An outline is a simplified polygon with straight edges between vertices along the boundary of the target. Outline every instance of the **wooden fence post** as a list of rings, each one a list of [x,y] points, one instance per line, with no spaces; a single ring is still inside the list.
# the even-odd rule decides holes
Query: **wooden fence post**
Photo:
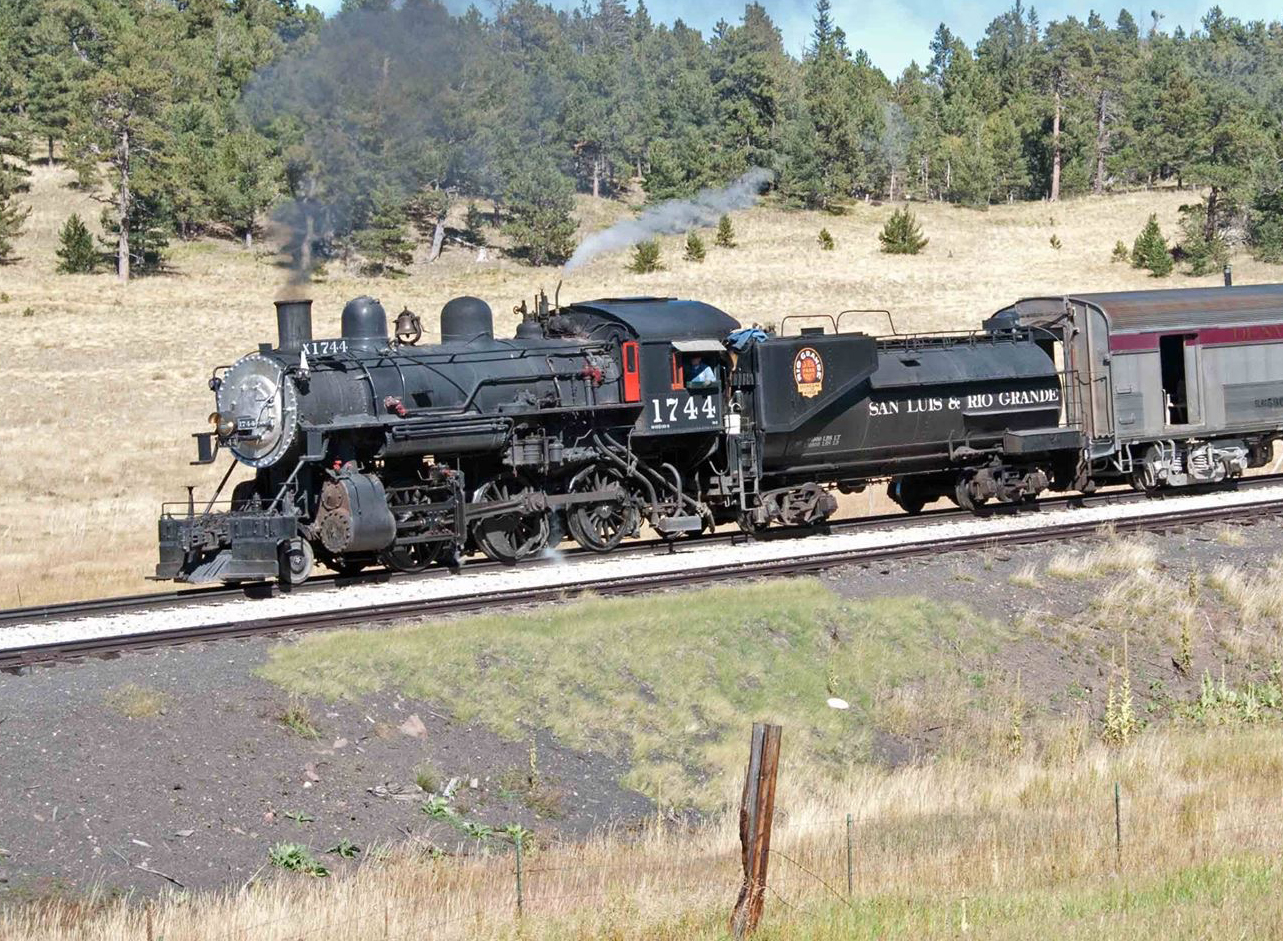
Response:
[[[731,932],[736,939],[742,939],[755,930],[762,914],[767,876],[776,779],[780,749],[781,727],[762,723],[754,723],[751,748],[740,813],[740,834],[742,849],[743,883],[730,922]]]

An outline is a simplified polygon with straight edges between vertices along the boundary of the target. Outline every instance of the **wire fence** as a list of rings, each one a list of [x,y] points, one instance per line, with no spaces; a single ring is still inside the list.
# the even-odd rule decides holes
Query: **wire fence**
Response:
[[[768,854],[768,878],[760,888],[775,920],[830,918],[869,899],[887,895],[958,902],[989,890],[1048,888],[1096,877],[1126,881],[1161,871],[1162,867],[1251,851],[1275,854],[1283,847],[1283,813],[1261,813],[1266,808],[1177,804],[1130,813],[1126,799],[1105,793],[1096,812],[956,812],[852,815],[791,821],[779,812]],[[555,857],[578,852],[571,843],[523,854],[520,841],[478,854],[435,861],[424,871],[427,884],[396,895],[376,890],[378,875],[362,886],[348,886],[349,894],[373,896],[373,902],[357,901],[321,922],[289,893],[279,897],[280,915],[189,935],[208,941],[233,941],[237,939],[389,941],[462,936],[471,924],[478,935],[514,931],[527,919],[593,917],[611,902],[625,901],[637,911],[650,904],[670,915],[723,906],[728,916],[743,879],[741,850],[721,837],[722,849],[671,859],[681,839],[615,844],[612,859],[591,858],[566,860]],[[146,941],[178,937],[166,923],[184,918],[180,906],[156,916],[147,908]]]

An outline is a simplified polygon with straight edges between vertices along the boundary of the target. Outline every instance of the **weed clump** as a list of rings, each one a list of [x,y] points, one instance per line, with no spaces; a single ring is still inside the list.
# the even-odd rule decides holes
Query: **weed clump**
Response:
[[[108,694],[106,698],[107,705],[119,714],[130,719],[152,718],[164,713],[168,704],[168,697],[162,692],[135,684],[129,682]]]
[[[269,849],[269,862],[276,867],[318,878],[329,877],[330,871],[314,857],[308,847],[299,844],[279,843]]]
[[[286,709],[279,715],[278,720],[281,726],[287,730],[301,737],[315,740],[320,737],[320,733],[313,721],[309,710],[301,703],[293,700]]]

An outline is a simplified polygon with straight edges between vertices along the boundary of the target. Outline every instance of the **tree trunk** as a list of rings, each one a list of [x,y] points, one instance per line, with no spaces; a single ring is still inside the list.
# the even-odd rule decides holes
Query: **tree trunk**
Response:
[[[47,137],[48,161],[49,166],[52,167],[54,163],[54,139],[51,135]]]
[[[251,250],[253,245],[253,224],[252,220],[247,224],[244,236],[244,243],[246,250]]]
[[[1096,147],[1096,165],[1093,192],[1097,195],[1103,195],[1105,183],[1105,158],[1108,142],[1108,137],[1106,126],[1107,93],[1103,89],[1098,97]]]
[[[1055,107],[1053,123],[1053,160],[1051,186],[1049,196],[1049,202],[1058,202],[1060,191],[1061,163],[1061,145],[1060,141],[1061,119],[1061,92],[1057,89],[1055,93]]]
[[[439,258],[441,253],[445,234],[445,222],[444,217],[438,217],[436,221],[431,247],[428,259],[429,263],[434,262]]]
[[[1206,240],[1210,241],[1215,238],[1217,230],[1217,215],[1219,208],[1219,196],[1218,187],[1212,185],[1207,201],[1207,209],[1203,235]]]
[[[594,156],[593,160],[592,175],[592,194],[595,199],[600,196],[600,183],[601,161],[599,156]]]
[[[310,206],[305,211],[305,228],[299,252],[299,279],[304,282],[310,280],[312,265],[312,245],[315,229],[314,217]]]
[[[118,267],[118,278],[121,283],[127,283],[130,277],[130,256],[129,233],[130,211],[130,183],[129,172],[130,150],[130,138],[128,130],[123,130],[118,149],[119,167],[121,179],[118,200],[119,225],[117,263]]]
[[[888,200],[889,202],[893,202],[895,198],[895,173],[893,169],[889,175]]]

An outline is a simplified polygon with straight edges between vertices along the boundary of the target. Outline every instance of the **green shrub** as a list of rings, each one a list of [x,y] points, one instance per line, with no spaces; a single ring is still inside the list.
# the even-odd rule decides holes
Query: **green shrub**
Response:
[[[687,236],[684,257],[686,260],[699,263],[704,261],[706,256],[706,248],[704,242],[697,232],[691,231]]]
[[[901,209],[895,211],[884,226],[879,236],[883,252],[893,254],[917,254],[929,243],[929,239],[923,237],[922,231],[913,214],[906,209]]]
[[[835,240],[826,228],[822,228],[818,235],[818,240],[821,250],[830,251],[835,249]]]
[[[663,269],[661,262],[659,242],[655,239],[651,239],[639,243],[635,246],[633,260],[628,266],[628,270],[640,274],[652,273]]]
[[[727,248],[734,248],[737,244],[731,220],[728,215],[724,215],[719,219],[718,227],[715,239],[715,244],[720,247]]]
[[[1162,234],[1157,221],[1156,214],[1151,214],[1145,226],[1134,242],[1131,254],[1131,263],[1134,268],[1149,270],[1154,277],[1164,277],[1171,273],[1174,263],[1165,238]]]
[[[1117,240],[1111,254],[1111,263],[1126,262],[1130,260],[1131,254],[1122,240]]]
[[[92,273],[99,264],[99,258],[92,235],[79,215],[73,212],[59,232],[60,247],[55,251],[59,260],[57,270],[62,273]]]

